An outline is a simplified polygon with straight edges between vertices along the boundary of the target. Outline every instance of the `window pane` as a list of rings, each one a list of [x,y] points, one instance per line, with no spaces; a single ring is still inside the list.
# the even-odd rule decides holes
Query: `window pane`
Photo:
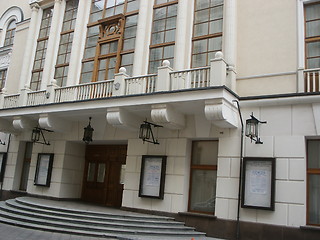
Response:
[[[207,50],[207,39],[202,40],[194,41],[193,49],[193,53],[199,53],[206,52]]]
[[[163,8],[159,8],[154,10],[154,20],[161,19],[165,18],[166,16],[166,9],[165,7]]]
[[[205,52],[204,54],[200,54],[194,55],[192,57],[192,66],[195,67],[202,67],[207,65],[206,58],[207,60],[207,55]]]
[[[223,7],[221,6],[219,7],[215,7],[210,9],[210,20],[214,20],[219,19],[223,17]]]
[[[135,38],[129,38],[131,39],[124,40],[123,46],[123,50],[127,50],[134,49],[135,47]]]
[[[196,10],[207,8],[209,7],[209,2],[210,4],[209,0],[196,0]]]
[[[220,37],[215,37],[217,38],[213,38],[209,39],[209,49],[207,50],[212,51],[221,50],[222,46],[221,43],[222,45],[222,38]]]
[[[320,168],[320,140],[309,140],[308,143],[308,169],[313,169]]]
[[[165,19],[161,20],[154,21],[153,26],[153,32],[156,32],[165,30]]]
[[[310,37],[319,36],[320,34],[320,20],[316,20],[318,21],[307,22],[306,25],[306,37]]]
[[[316,68],[320,68],[320,58],[311,58],[313,59],[308,59],[307,62],[307,68],[310,69]]]
[[[133,2],[129,2],[127,5],[127,12],[129,12],[134,11],[139,9],[139,1],[131,1]]]
[[[195,12],[195,23],[198,23],[208,21],[209,17],[209,9],[205,9],[200,11]]]
[[[311,224],[320,224],[320,175],[310,174],[308,177],[308,190],[309,194],[308,199],[309,199],[308,204],[308,223]]]
[[[106,164],[104,163],[99,163],[98,168],[97,182],[103,183],[105,178],[105,174]]]
[[[87,178],[87,182],[92,182],[94,181],[95,169],[95,163],[90,162],[88,166]]]
[[[164,57],[162,57],[166,59],[170,58],[173,58],[174,54],[174,46],[172,45],[170,46],[164,47]]]
[[[158,33],[153,33],[152,36],[152,41],[151,39],[152,44],[159,44],[164,42],[164,32],[160,32]]]
[[[216,191],[216,186],[217,172],[212,170],[192,170],[192,184],[190,204],[190,210],[204,212],[214,212],[215,205]]]
[[[133,54],[124,54],[126,55],[122,55],[122,65],[128,65],[133,63]]]
[[[166,31],[165,38],[165,42],[173,42],[175,39],[175,29],[168,31]]]
[[[320,42],[310,42],[312,43],[307,43],[307,56],[310,57],[320,56]]]
[[[197,37],[195,36],[207,35],[208,33],[208,23],[202,23],[204,24],[199,24],[194,26],[194,36]]]
[[[305,7],[306,13],[306,19],[307,21],[315,19],[318,19],[320,15],[320,5],[318,4],[311,4],[313,5],[309,5]]]
[[[218,155],[218,141],[198,141],[193,143],[192,154],[192,164],[195,165],[217,165]]]

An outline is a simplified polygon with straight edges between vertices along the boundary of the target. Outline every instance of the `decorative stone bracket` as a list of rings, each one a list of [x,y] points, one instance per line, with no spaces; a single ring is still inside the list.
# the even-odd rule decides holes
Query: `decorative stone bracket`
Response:
[[[39,124],[41,128],[43,128],[54,131],[55,132],[66,132],[70,130],[72,126],[71,122],[67,121],[68,120],[61,119],[57,117],[51,116],[48,114],[41,114],[39,120]]]
[[[219,99],[209,100],[205,102],[205,115],[207,119],[208,120],[212,122],[215,126],[222,128],[237,128],[238,126],[238,119],[237,110],[235,106],[233,104],[222,98]]]
[[[178,112],[171,106],[167,104],[161,104],[157,105],[153,105],[152,107],[151,114],[152,121],[156,122],[155,123],[163,126],[170,129],[183,129],[185,126],[185,119],[184,115]]]
[[[35,127],[37,126],[37,121],[32,119],[26,118],[27,117],[16,116],[18,117],[14,117],[13,122],[13,127],[17,130],[19,131],[30,130]]]
[[[115,127],[127,129],[126,130],[138,131],[139,127],[143,120],[141,119],[135,115],[123,109],[119,108],[111,108],[107,110],[107,114],[106,117],[108,123]]]

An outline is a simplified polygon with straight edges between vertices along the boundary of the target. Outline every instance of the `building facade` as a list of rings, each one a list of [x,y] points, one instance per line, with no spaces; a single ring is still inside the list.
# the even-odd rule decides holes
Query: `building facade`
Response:
[[[22,194],[59,199],[79,199],[108,206],[144,212],[171,215],[206,232],[210,236],[232,239],[320,239],[320,97],[319,92],[320,54],[320,2],[315,0],[240,0],[31,0],[0,0],[0,142],[2,198],[7,198]],[[256,122],[259,129],[258,135],[247,131],[246,125]],[[92,139],[83,137],[89,128],[93,128]],[[142,130],[151,129],[153,133],[148,136]]]

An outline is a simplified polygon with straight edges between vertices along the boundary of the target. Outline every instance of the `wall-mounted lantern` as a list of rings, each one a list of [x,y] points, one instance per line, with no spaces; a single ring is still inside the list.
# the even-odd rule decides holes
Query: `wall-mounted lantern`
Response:
[[[254,117],[252,112],[252,114],[250,116],[251,118],[246,120],[246,128],[245,135],[251,139],[251,141],[255,141],[256,144],[263,144],[263,142],[261,142],[259,135],[259,124],[264,124],[268,122],[266,121],[261,121]]]
[[[92,138],[94,129],[91,126],[91,119],[93,118],[89,117],[89,123],[84,129],[84,133],[83,140],[86,144],[90,144],[88,143],[92,142]]]
[[[155,138],[152,129],[152,127],[157,128],[162,127],[164,126],[158,125],[147,121],[143,121],[145,122],[140,125],[139,138],[143,140],[143,142],[147,142],[155,144],[159,144],[158,140],[156,139]]]
[[[31,141],[34,143],[38,143],[48,145],[50,145],[49,141],[46,141],[44,133],[44,131],[48,132],[52,132],[54,131],[38,127],[34,127],[32,131]],[[41,137],[43,141],[40,141],[40,139]]]

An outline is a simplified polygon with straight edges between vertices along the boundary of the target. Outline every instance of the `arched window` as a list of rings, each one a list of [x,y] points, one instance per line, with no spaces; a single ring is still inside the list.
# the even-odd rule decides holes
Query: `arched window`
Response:
[[[6,34],[5,37],[4,46],[8,46],[13,44],[14,37],[16,28],[16,20],[12,20],[9,24],[7,28]]]

